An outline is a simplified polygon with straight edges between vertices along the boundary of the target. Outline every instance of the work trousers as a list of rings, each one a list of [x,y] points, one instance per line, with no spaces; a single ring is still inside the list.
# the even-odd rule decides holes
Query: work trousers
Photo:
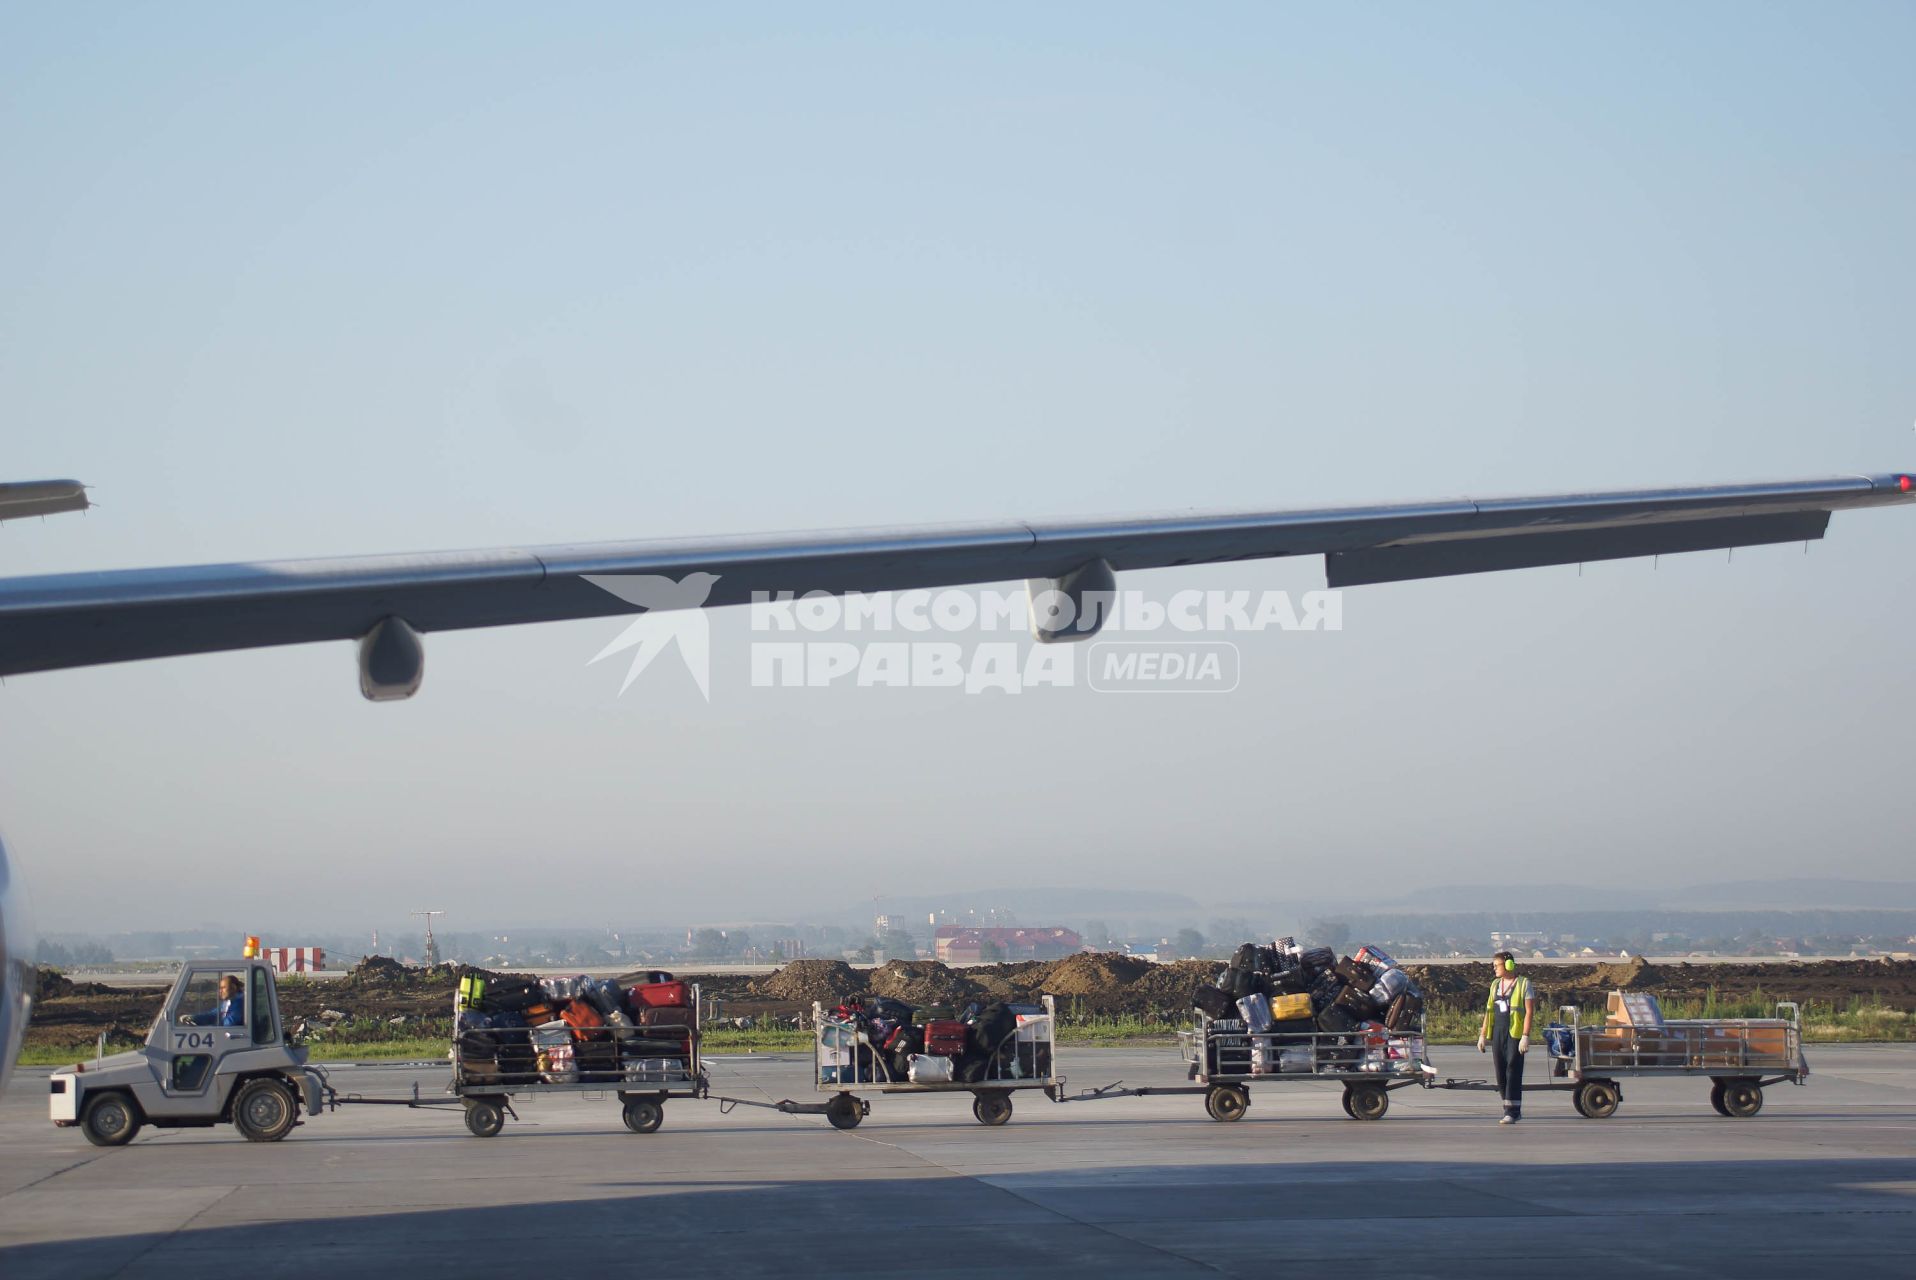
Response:
[[[1514,1118],[1521,1118],[1524,1060],[1527,1055],[1518,1051],[1519,1039],[1508,1035],[1497,1029],[1490,1038],[1489,1047],[1494,1063],[1498,1091],[1503,1101],[1503,1110]]]

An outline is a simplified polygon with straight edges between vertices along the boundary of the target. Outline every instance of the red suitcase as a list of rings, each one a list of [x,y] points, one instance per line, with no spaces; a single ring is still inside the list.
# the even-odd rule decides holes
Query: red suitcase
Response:
[[[952,1020],[932,1020],[924,1024],[925,1036],[925,1054],[945,1056],[955,1056],[963,1053],[966,1048],[968,1028],[964,1022]]]
[[[661,1007],[686,1007],[690,1001],[687,983],[675,982],[644,984],[631,988],[631,999],[635,1008]]]

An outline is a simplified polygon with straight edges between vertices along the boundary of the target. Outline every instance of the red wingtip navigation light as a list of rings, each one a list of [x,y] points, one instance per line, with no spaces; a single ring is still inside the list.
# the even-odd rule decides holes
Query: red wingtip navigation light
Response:
[[[1909,492],[1916,483],[1910,475],[1902,475],[1898,477],[1897,485],[1900,491],[1905,492]]]

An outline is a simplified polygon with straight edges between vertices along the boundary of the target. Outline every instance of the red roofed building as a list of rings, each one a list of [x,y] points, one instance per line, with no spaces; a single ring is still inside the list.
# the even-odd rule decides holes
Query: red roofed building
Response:
[[[949,926],[937,928],[935,935],[934,953],[937,960],[946,964],[1057,959],[1078,953],[1083,947],[1081,935],[1071,930],[1063,928],[976,928]]]

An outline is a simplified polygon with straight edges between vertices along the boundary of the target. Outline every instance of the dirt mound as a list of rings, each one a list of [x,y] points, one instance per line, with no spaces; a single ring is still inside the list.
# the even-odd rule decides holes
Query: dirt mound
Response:
[[[778,1001],[836,1003],[865,989],[865,983],[851,967],[843,961],[823,959],[803,959],[794,961],[753,983],[752,992],[761,998]]]
[[[1198,984],[1213,982],[1222,966],[1217,961],[1201,960],[1185,960],[1156,966],[1132,983],[1125,994],[1129,1001],[1154,1011],[1158,1010],[1182,1012],[1191,1008],[1191,993]]]
[[[37,992],[35,999],[40,1002],[71,995],[74,988],[73,982],[58,971],[47,967],[40,967],[37,971]]]
[[[1052,995],[1075,996],[1110,995],[1130,986],[1154,968],[1152,962],[1119,953],[1087,953],[1072,956],[1055,963],[1041,981],[1042,990]]]
[[[1597,964],[1585,982],[1586,985],[1615,989],[1651,989],[1663,982],[1663,975],[1640,956],[1621,962]]]
[[[893,960],[867,974],[867,989],[874,994],[904,1001],[915,1006],[962,1004],[976,998],[982,993],[979,985],[935,960],[921,961]]]

